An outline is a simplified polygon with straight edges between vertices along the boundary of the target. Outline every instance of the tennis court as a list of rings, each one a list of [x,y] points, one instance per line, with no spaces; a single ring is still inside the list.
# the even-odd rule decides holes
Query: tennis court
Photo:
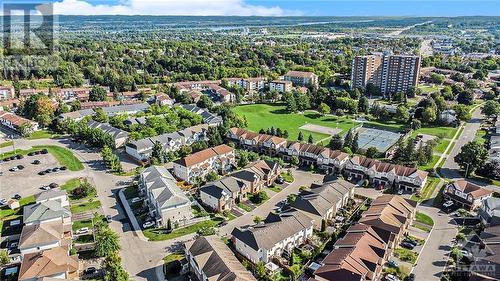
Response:
[[[371,147],[375,147],[379,152],[383,153],[385,152],[398,141],[402,134],[397,133],[388,131],[370,128],[365,128],[361,127],[363,128],[358,129],[358,145],[359,149],[365,150]]]

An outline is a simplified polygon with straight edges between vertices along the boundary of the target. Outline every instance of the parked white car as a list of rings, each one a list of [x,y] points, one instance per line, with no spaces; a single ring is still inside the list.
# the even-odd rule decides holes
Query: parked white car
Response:
[[[390,281],[399,281],[401,280],[397,277],[391,274],[389,274],[385,276],[385,280]]]
[[[450,201],[446,201],[443,205],[444,208],[448,208],[452,206],[453,205],[453,201],[449,200]]]
[[[143,228],[149,228],[155,225],[156,224],[152,221],[148,221],[143,224]]]
[[[89,232],[89,228],[88,227],[84,227],[79,229],[74,233],[78,235],[87,233]]]
[[[143,200],[139,197],[134,197],[131,201],[132,203],[136,203],[141,201]]]

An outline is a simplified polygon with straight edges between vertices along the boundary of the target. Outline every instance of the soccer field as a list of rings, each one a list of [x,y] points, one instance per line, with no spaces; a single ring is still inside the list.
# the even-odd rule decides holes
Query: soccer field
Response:
[[[265,130],[273,126],[289,132],[289,140],[297,140],[299,131],[303,131],[305,141],[311,133],[312,134],[315,142],[325,139],[324,144],[326,144],[330,136],[326,134],[312,132],[305,130],[299,128],[302,126],[308,124],[313,124],[342,130],[342,134],[345,134],[350,128],[354,127],[357,123],[346,117],[326,116],[322,116],[318,113],[313,111],[306,111],[302,114],[296,113],[291,114],[286,112],[285,106],[281,105],[267,104],[254,104],[250,105],[246,105],[238,106],[233,109],[236,113],[242,116],[246,116],[248,123],[247,129],[257,132],[261,129]]]

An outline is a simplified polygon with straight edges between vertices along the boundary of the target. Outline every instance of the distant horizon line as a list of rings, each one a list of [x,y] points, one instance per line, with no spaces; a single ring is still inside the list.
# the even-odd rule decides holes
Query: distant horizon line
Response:
[[[356,15],[317,15],[319,16],[311,15],[278,15],[272,16],[242,15],[164,15],[142,14],[136,14],[132,15],[128,14],[115,14],[80,15],[58,14],[51,14],[54,16],[82,17],[113,17],[117,16],[128,17],[144,16],[153,17],[218,17],[225,18],[234,17],[257,18],[330,18],[334,17],[341,18],[345,17],[358,18],[456,18],[465,17],[469,18],[474,17],[479,17],[500,18],[500,16],[488,15],[461,15],[439,16],[411,15],[363,15],[364,16]],[[8,16],[15,17],[23,17],[24,15],[15,14],[13,15],[8,15],[0,14],[0,17],[4,17]],[[34,14],[31,16],[43,16],[38,14]]]

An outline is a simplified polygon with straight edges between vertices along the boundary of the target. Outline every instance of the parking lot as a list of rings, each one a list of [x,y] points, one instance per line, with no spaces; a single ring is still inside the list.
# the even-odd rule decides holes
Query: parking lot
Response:
[[[7,162],[4,161],[0,163],[0,172],[2,173],[0,176],[0,198],[10,198],[17,193],[23,197],[33,195],[43,190],[39,189],[44,185],[48,185],[52,183],[63,184],[70,179],[82,176],[82,172],[72,172],[68,170],[48,173],[42,176],[38,174],[39,172],[50,168],[51,169],[61,166],[55,158],[49,153],[45,154],[40,154],[32,156],[27,155],[20,159],[11,160]],[[17,166],[21,165],[25,168],[15,171],[11,171],[9,170]],[[40,163],[36,165],[32,163],[37,159]]]

